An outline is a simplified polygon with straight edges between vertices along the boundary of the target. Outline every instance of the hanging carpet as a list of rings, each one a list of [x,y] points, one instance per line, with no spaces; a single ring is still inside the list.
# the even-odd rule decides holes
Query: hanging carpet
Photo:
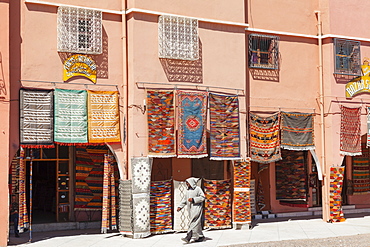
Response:
[[[171,215],[172,207],[171,198],[172,184],[172,180],[167,180],[165,181],[155,181],[151,182],[150,203],[150,223],[151,233],[157,234],[164,233],[172,231],[172,213]]]
[[[132,199],[132,180],[119,180],[119,230],[121,234],[127,234],[132,235],[133,230],[132,221],[132,212],[133,208]]]
[[[276,199],[284,201],[306,201],[308,192],[307,187],[307,173],[305,165],[305,151],[292,151],[282,150],[282,154],[283,160],[276,163]]]
[[[340,106],[341,112],[341,117],[340,140],[340,154],[345,155],[352,156],[361,155],[361,107],[357,108],[349,108],[342,105]]]
[[[210,155],[210,160],[227,160],[240,159],[240,146],[239,113],[239,105],[238,96],[230,96],[214,94],[210,93],[209,96],[210,120],[210,148],[211,146]]]
[[[76,171],[75,204],[75,209],[94,210],[102,210],[103,177],[104,171],[103,173],[104,156],[108,151],[105,147],[97,146],[89,146],[85,147],[76,147]]]
[[[307,113],[282,112],[281,112],[281,148],[292,150],[311,150],[315,149],[314,143],[313,126],[314,122],[313,121],[313,114]]]
[[[133,238],[142,238],[146,237],[150,235],[150,186],[151,180],[152,158],[146,157],[135,157],[131,159],[132,178],[133,216]]]
[[[178,125],[178,158],[200,158],[208,156],[207,152],[206,139],[206,125],[207,97],[207,93],[201,93],[187,92],[179,91],[178,96],[178,112],[179,116]]]
[[[179,181],[173,180],[174,194],[174,214],[173,218],[174,220],[174,224],[173,229],[178,232],[187,231],[188,229],[190,218],[189,220],[188,210],[185,208],[177,212],[177,208],[180,204],[181,200],[186,196],[187,187],[185,181]],[[201,187],[201,179],[199,179],[197,183],[197,186]]]
[[[342,209],[342,196],[341,196],[343,184],[344,174],[344,167],[330,167],[330,196],[329,200],[330,206],[330,221],[333,222],[340,222],[345,221],[344,215]]]
[[[173,91],[147,91],[147,111],[148,131],[149,157],[162,157],[160,158],[174,157],[176,156],[175,143],[175,132],[174,125],[175,121],[174,108],[174,95]]]
[[[53,109],[53,91],[47,90],[40,90],[20,89],[20,142],[21,146],[25,147],[34,148],[52,148],[54,139],[53,134]]]
[[[362,145],[362,155],[353,157],[353,169],[352,173],[353,179],[353,194],[360,194],[369,193],[370,191],[370,165],[369,160],[370,156],[369,153],[369,149],[364,146],[366,145]]]
[[[89,143],[120,142],[119,111],[118,96],[118,91],[94,91],[88,90],[88,139]]]
[[[238,223],[243,224],[252,222],[251,221],[250,187],[251,167],[250,162],[234,162],[234,168],[233,172],[234,176],[234,183],[233,206],[233,223]]]
[[[54,129],[54,141],[60,143],[72,144],[75,143],[87,143],[87,92],[84,90],[73,90],[55,89],[54,94],[54,112],[55,116]]]
[[[205,217],[204,228],[217,229],[231,228],[231,179],[225,180],[209,180],[203,179],[204,191],[206,199],[205,202]]]
[[[25,152],[24,150],[21,146],[20,150],[19,169],[19,216],[18,227],[20,232],[22,232],[29,227],[29,221],[27,205],[26,186],[26,169]]]
[[[267,117],[261,117],[255,114],[250,113],[250,135],[251,157],[252,161],[260,163],[269,163],[281,160],[280,146],[279,133],[279,114],[275,114],[271,116]]]

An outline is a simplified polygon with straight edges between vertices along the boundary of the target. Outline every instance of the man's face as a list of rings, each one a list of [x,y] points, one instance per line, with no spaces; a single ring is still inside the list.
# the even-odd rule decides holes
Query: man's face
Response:
[[[190,184],[186,181],[186,184],[189,190],[191,188]]]

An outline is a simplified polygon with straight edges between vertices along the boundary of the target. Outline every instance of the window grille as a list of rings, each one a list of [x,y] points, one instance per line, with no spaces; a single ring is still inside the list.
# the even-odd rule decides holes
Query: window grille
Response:
[[[58,8],[58,52],[67,52],[87,54],[102,54],[102,13],[101,11],[62,6]]]
[[[278,48],[278,43],[279,37],[275,36],[271,36],[255,34],[249,34],[249,68],[274,69],[278,69],[278,57],[279,53]]]
[[[197,60],[199,57],[199,49],[198,26],[198,21],[199,20],[195,19],[173,16],[159,16],[159,31],[159,57],[162,58],[176,59],[187,60]]]
[[[356,41],[341,39],[334,39],[335,64],[335,74],[340,74],[357,76],[361,76],[361,65],[360,58],[361,60],[360,51],[360,42]]]

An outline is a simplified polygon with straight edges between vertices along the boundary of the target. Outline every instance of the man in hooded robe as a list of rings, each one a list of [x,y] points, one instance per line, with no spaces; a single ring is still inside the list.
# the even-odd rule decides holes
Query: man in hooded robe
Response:
[[[205,199],[205,196],[201,188],[197,184],[198,179],[192,177],[187,179],[186,180],[186,184],[188,188],[185,196],[182,200],[180,204],[177,209],[179,212],[186,204],[189,214],[190,222],[186,237],[181,239],[187,243],[189,243],[192,237],[195,237],[195,242],[200,242],[206,240],[202,232],[202,226],[201,221],[203,209],[203,203]]]

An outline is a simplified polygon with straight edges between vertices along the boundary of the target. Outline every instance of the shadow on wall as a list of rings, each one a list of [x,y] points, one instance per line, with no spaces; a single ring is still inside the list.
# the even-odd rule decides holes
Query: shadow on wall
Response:
[[[202,54],[202,44],[199,39],[199,59],[194,61],[186,60],[171,59],[159,58],[167,78],[169,82],[186,82],[199,83],[203,83],[203,77]]]
[[[102,29],[102,54],[96,55],[87,54],[95,61],[95,62],[97,66],[97,78],[104,79],[108,79],[108,37],[104,27]],[[66,59],[73,55],[74,55],[74,53],[64,52],[58,52],[60,58],[63,64]]]
[[[279,70],[261,69],[250,69],[250,72],[254,80],[263,80],[279,82]]]

